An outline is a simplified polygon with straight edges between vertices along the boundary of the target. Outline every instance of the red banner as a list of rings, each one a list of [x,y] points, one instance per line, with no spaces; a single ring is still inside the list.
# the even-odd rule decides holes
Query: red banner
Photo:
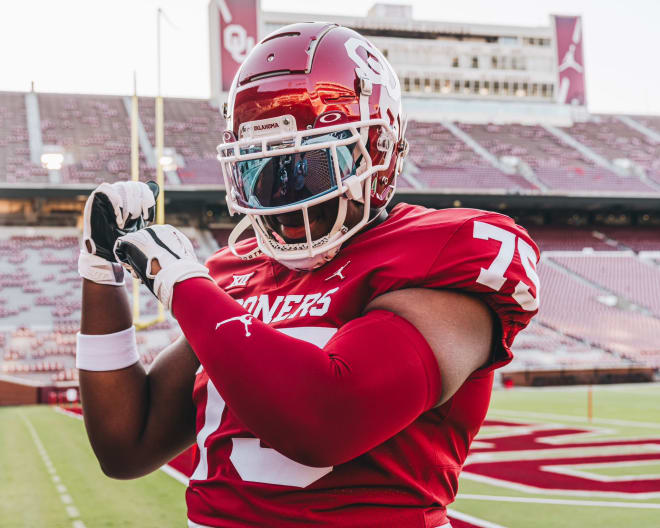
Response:
[[[558,64],[558,102],[564,104],[586,105],[586,91],[583,52],[583,34],[581,17],[553,16]]]
[[[252,49],[257,41],[258,37],[258,0],[215,0],[219,11],[219,36],[222,91],[229,91],[233,79],[241,63]]]

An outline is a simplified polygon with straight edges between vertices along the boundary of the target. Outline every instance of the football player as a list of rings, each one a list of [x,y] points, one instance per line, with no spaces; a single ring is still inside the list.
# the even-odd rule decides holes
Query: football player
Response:
[[[537,248],[524,229],[502,214],[470,209],[433,210],[401,203],[387,213],[406,152],[399,80],[386,59],[370,42],[352,30],[324,22],[288,25],[262,40],[244,61],[233,82],[225,112],[228,126],[218,150],[230,213],[245,214],[228,243],[204,265],[197,262],[189,240],[171,225],[143,227],[151,217],[154,200],[144,183],[102,185],[88,200],[80,269],[83,280],[83,310],[77,357],[87,433],[104,472],[115,478],[134,478],[153,471],[196,441],[195,466],[186,494],[190,527],[291,527],[306,526],[426,528],[448,526],[446,508],[456,495],[459,472],[488,409],[494,369],[510,361],[512,340],[538,310]],[[148,373],[139,362],[127,298],[115,269],[118,260],[143,282],[175,316],[184,335],[158,356]],[[249,225],[257,236],[237,243],[238,235]],[[104,211],[107,224],[96,218]]]

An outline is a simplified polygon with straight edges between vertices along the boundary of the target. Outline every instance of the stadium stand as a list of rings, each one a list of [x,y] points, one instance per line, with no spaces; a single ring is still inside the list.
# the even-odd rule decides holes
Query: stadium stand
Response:
[[[75,335],[80,326],[81,282],[77,272],[77,256],[79,248],[79,232],[73,228],[4,228],[0,234],[0,344],[2,363],[0,373],[45,383],[78,380],[75,365]],[[150,364],[158,353],[180,335],[176,321],[169,316],[165,321],[152,326],[138,334],[138,344],[143,363]],[[201,260],[208,257],[216,247],[211,237],[184,228]],[[145,319],[152,319],[157,311],[156,299],[143,289],[140,299],[141,311]],[[127,276],[127,293],[132,292],[132,280]]]
[[[649,284],[660,284],[660,269],[654,264],[640,259],[632,253],[620,251],[618,252],[599,252],[591,254],[571,255],[557,254],[545,255],[550,259],[564,268],[585,279],[600,286],[618,297],[621,301],[634,304],[651,311],[655,316],[660,316],[660,298],[654,288],[649,288]]]
[[[646,215],[639,226],[601,219],[569,225],[542,221],[524,223],[544,254],[538,268],[542,283],[540,315],[530,327],[515,342],[516,360],[505,370],[602,369],[644,365],[660,369],[660,346],[655,343],[660,332],[660,231]],[[513,124],[475,124],[410,121],[407,135],[411,147],[408,167],[398,186],[421,193],[488,194],[497,197],[521,195],[550,196],[616,196],[627,193],[653,198],[659,196],[660,146],[652,131],[660,131],[660,118],[597,115],[557,131],[550,126]],[[1,229],[0,238],[0,374],[44,382],[75,381],[74,350],[80,315],[80,281],[75,270],[79,231],[73,228],[22,227]],[[95,95],[0,93],[0,184],[16,187],[52,183],[50,172],[31,161],[27,98],[38,101],[42,144],[62,147],[67,154],[58,182],[88,185],[129,178],[130,124],[126,98]],[[224,127],[224,119],[206,100],[164,99],[165,147],[175,149],[178,179],[167,186],[222,183],[215,148]],[[178,225],[203,225],[213,219],[207,231],[190,230],[195,248],[203,257],[227,243],[232,221],[208,210],[203,223],[193,212],[168,212]],[[149,365],[163,348],[179,335],[176,321],[168,319],[139,334],[140,356]],[[140,156],[141,178],[153,178],[154,98],[140,98],[140,121],[149,152]],[[150,319],[157,311],[156,301],[144,291],[140,301],[143,317]],[[532,172],[506,170],[504,158],[516,159]],[[628,159],[636,169],[624,175],[615,159]],[[78,209],[67,208],[69,217]]]
[[[642,226],[632,227],[609,227],[605,226],[599,229],[611,240],[615,241],[621,247],[631,249],[636,252],[645,251],[660,251],[660,230],[656,227],[646,227]]]
[[[584,191],[621,191],[630,192],[635,191],[645,193],[652,192],[652,188],[642,182],[636,177],[621,177],[610,171],[598,166],[592,161],[541,126],[529,126],[512,124],[502,125],[490,124],[486,125],[458,124],[459,128],[470,135],[486,149],[499,158],[506,156],[517,157],[526,163],[534,172],[537,178],[551,190],[571,192]]]
[[[610,160],[618,159],[628,159],[638,164],[645,169],[655,172],[660,171],[660,145],[647,136],[629,127],[614,116],[606,115],[592,116],[592,121],[581,123],[575,123],[568,132],[576,139],[600,155]]]
[[[605,251],[623,251],[630,250],[638,252],[660,251],[660,231],[657,227],[640,226],[632,227],[606,226],[592,227],[556,226],[528,226],[527,229],[542,251],[580,251],[584,250]]]
[[[620,192],[646,194],[660,192],[660,144],[612,116],[599,115],[589,122],[575,124],[564,132],[606,160],[627,159],[643,168],[648,181],[636,173],[625,174],[623,169],[616,173],[599,165],[540,125],[453,123],[459,130],[492,156],[495,161],[486,158],[465,141],[440,123],[411,121],[407,128],[411,164],[398,186],[466,192],[539,192],[543,187],[555,192]],[[66,152],[59,182],[64,183],[94,184],[129,178],[130,120],[124,98],[115,96],[56,94],[37,94],[43,145],[61,146]],[[164,98],[165,148],[174,150],[178,159],[177,176],[181,184],[223,184],[215,152],[225,125],[221,114],[205,100]],[[25,93],[0,93],[0,167],[4,167],[0,181],[45,183],[49,181],[48,170],[30,162],[29,135],[26,120]],[[155,142],[154,98],[139,98],[139,117],[152,149]],[[533,172],[532,178],[502,170],[498,163],[505,156],[521,159]],[[153,158],[149,162],[141,151],[140,172],[142,179],[152,179],[155,171]],[[660,128],[654,118],[636,116],[635,120],[651,129]]]
[[[14,93],[0,92],[0,182],[15,183],[27,182],[44,183],[48,181],[48,172],[40,166],[32,164],[30,160],[30,150],[26,116],[25,97],[23,93]]]
[[[211,183],[220,184],[222,181],[219,163],[216,159],[216,147],[222,140],[222,133],[225,128],[225,120],[217,110],[210,106],[208,100],[180,99],[164,99],[164,143],[166,148],[174,148],[184,161],[185,165],[177,170],[182,184]],[[149,137],[151,144],[155,146],[155,120],[154,116],[155,100],[151,98],[139,98],[140,118]]]
[[[660,116],[654,116],[639,115],[635,116],[629,116],[637,122],[656,132],[656,133],[660,133]]]
[[[572,369],[593,368],[595,364],[600,368],[615,368],[634,364],[631,360],[615,355],[576,337],[571,337],[551,328],[532,321],[529,327],[517,337],[513,348],[514,360],[504,368],[503,372],[525,370]]]
[[[471,189],[502,190],[514,192],[524,190],[539,190],[522,176],[505,174],[477,153],[468,145],[439,123],[425,123],[411,121],[408,126],[407,137],[410,143],[410,159],[420,171],[415,173],[415,178],[427,188],[436,189]]]
[[[539,319],[516,339],[514,351],[517,359],[505,370],[581,369],[596,366],[601,369],[643,364],[660,369],[660,348],[657,344],[657,336],[660,331],[660,302],[649,284],[660,284],[660,268],[630,251],[557,251],[547,250],[538,268],[543,286]],[[2,373],[43,382],[76,380],[77,374],[74,368],[75,334],[79,328],[80,304],[80,281],[76,271],[78,232],[72,228],[6,228],[0,239],[0,347],[3,351]],[[137,335],[142,361],[149,365],[162,349],[179,335],[176,322],[170,318]],[[225,245],[229,230],[221,228],[205,233],[190,231],[196,251],[204,258],[215,248],[211,235],[221,245]],[[535,235],[542,248],[554,248],[560,244],[561,229],[537,229]],[[589,247],[605,243],[587,230],[577,230],[582,236],[563,236],[577,248]],[[144,291],[141,300],[141,311],[148,318],[156,312],[156,301]]]
[[[538,271],[543,287],[538,322],[567,336],[574,337],[611,353],[660,369],[660,346],[656,337],[660,334],[660,320],[651,313],[638,310],[626,303],[621,301],[608,290],[588,282],[553,262],[551,254],[546,253],[539,264]]]
[[[44,144],[63,146],[70,157],[64,165],[62,172],[62,183],[84,183],[97,184],[103,181],[113,181],[130,179],[130,119],[120,97],[87,95],[38,94],[41,121],[42,139]],[[149,168],[142,154],[140,161],[140,168],[143,173]]]
[[[616,242],[607,238],[602,232],[590,228],[546,226],[528,226],[527,230],[542,251],[557,250],[569,250],[578,251],[588,248],[596,250],[611,250],[616,247]]]
[[[58,183],[96,184],[105,181],[114,181],[130,178],[130,118],[122,97],[113,96],[58,94],[37,94],[42,145],[62,147],[66,155]],[[181,160],[178,171],[181,182],[185,184],[221,184],[222,180],[215,150],[224,129],[224,120],[217,110],[212,108],[206,100],[165,99],[165,148],[175,149]],[[31,163],[24,93],[0,93],[0,167],[4,168],[0,175],[0,180],[12,183],[45,183],[49,181],[48,171],[39,165]],[[142,123],[152,147],[155,143],[153,98],[140,98],[139,111]],[[140,159],[140,173],[143,180],[153,179],[155,171],[152,160],[150,164],[141,150]]]

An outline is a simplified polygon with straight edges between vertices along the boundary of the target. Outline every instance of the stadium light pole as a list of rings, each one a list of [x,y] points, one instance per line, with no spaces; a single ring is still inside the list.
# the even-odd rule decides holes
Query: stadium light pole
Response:
[[[132,181],[139,181],[139,148],[138,125],[138,108],[137,85],[136,73],[134,70],[133,77],[133,92],[131,108],[131,177]],[[136,324],[140,318],[140,281],[133,277],[133,290],[132,294],[133,302],[133,320]]]
[[[155,103],[155,122],[156,128],[155,132],[156,146],[156,170],[157,182],[160,188],[160,194],[157,201],[156,219],[156,223],[160,224],[164,224],[165,220],[164,211],[164,177],[161,159],[163,155],[164,139],[164,127],[163,104],[161,89],[161,19],[164,11],[159,7],[157,10],[157,95]]]
[[[163,168],[161,160],[163,155],[164,139],[164,121],[163,102],[161,90],[161,19],[164,11],[159,7],[157,10],[157,95],[155,103],[156,147],[156,171],[157,181],[160,191],[157,201],[156,208],[156,224],[165,224],[164,197],[164,179]],[[165,317],[163,304],[158,303],[158,315],[155,321],[158,322],[164,321]]]

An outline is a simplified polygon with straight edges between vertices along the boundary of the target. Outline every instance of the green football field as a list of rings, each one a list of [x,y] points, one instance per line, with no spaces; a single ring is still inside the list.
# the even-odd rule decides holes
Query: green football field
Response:
[[[587,421],[587,389],[583,387],[555,389],[520,389],[495,391],[488,419],[493,423],[482,429],[461,479],[459,495],[451,510],[464,519],[484,528],[602,528],[617,527],[660,528],[660,384],[597,386],[593,391],[593,420]],[[42,406],[0,408],[0,528],[60,528],[131,527],[150,528],[185,527],[186,523],[183,484],[161,471],[136,481],[113,481],[102,474],[91,450],[81,421]],[[519,450],[488,451],[494,442],[516,435],[526,438],[535,431],[550,432],[565,429],[572,433],[542,439],[541,451],[526,448],[525,439]],[[549,489],[547,476],[554,478],[592,478],[606,486],[615,486],[616,491]],[[562,462],[536,481],[515,465],[522,460],[522,466],[540,457],[544,460],[540,467],[560,457]],[[487,474],[491,466],[498,471],[513,471],[511,480]],[[532,480],[525,483],[515,482],[521,475]],[[635,495],[629,491],[641,486],[643,493]],[[563,463],[564,458],[572,458],[572,463]]]
[[[615,527],[660,528],[660,384],[597,386],[593,388],[593,418],[590,422],[587,417],[588,399],[586,387],[502,390],[494,392],[488,420],[520,422],[556,428],[584,429],[591,431],[585,438],[573,437],[575,442],[596,443],[621,443],[618,448],[574,448],[570,456],[575,457],[622,453],[638,454],[642,452],[658,453],[654,460],[591,464],[580,464],[569,469],[582,472],[588,477],[601,476],[618,478],[623,495],[602,495],[595,491],[578,494],[572,490],[564,491],[517,489],[504,482],[483,482],[477,474],[476,481],[468,464],[461,479],[458,498],[450,508],[507,528],[544,528]],[[651,484],[646,498],[640,499],[627,492],[634,478],[650,479]],[[506,427],[483,427],[477,439],[487,442],[489,437],[504,434]],[[655,439],[655,443],[638,445],[642,439]],[[626,441],[639,443],[627,447]],[[533,453],[524,453],[531,458],[538,456]]]

